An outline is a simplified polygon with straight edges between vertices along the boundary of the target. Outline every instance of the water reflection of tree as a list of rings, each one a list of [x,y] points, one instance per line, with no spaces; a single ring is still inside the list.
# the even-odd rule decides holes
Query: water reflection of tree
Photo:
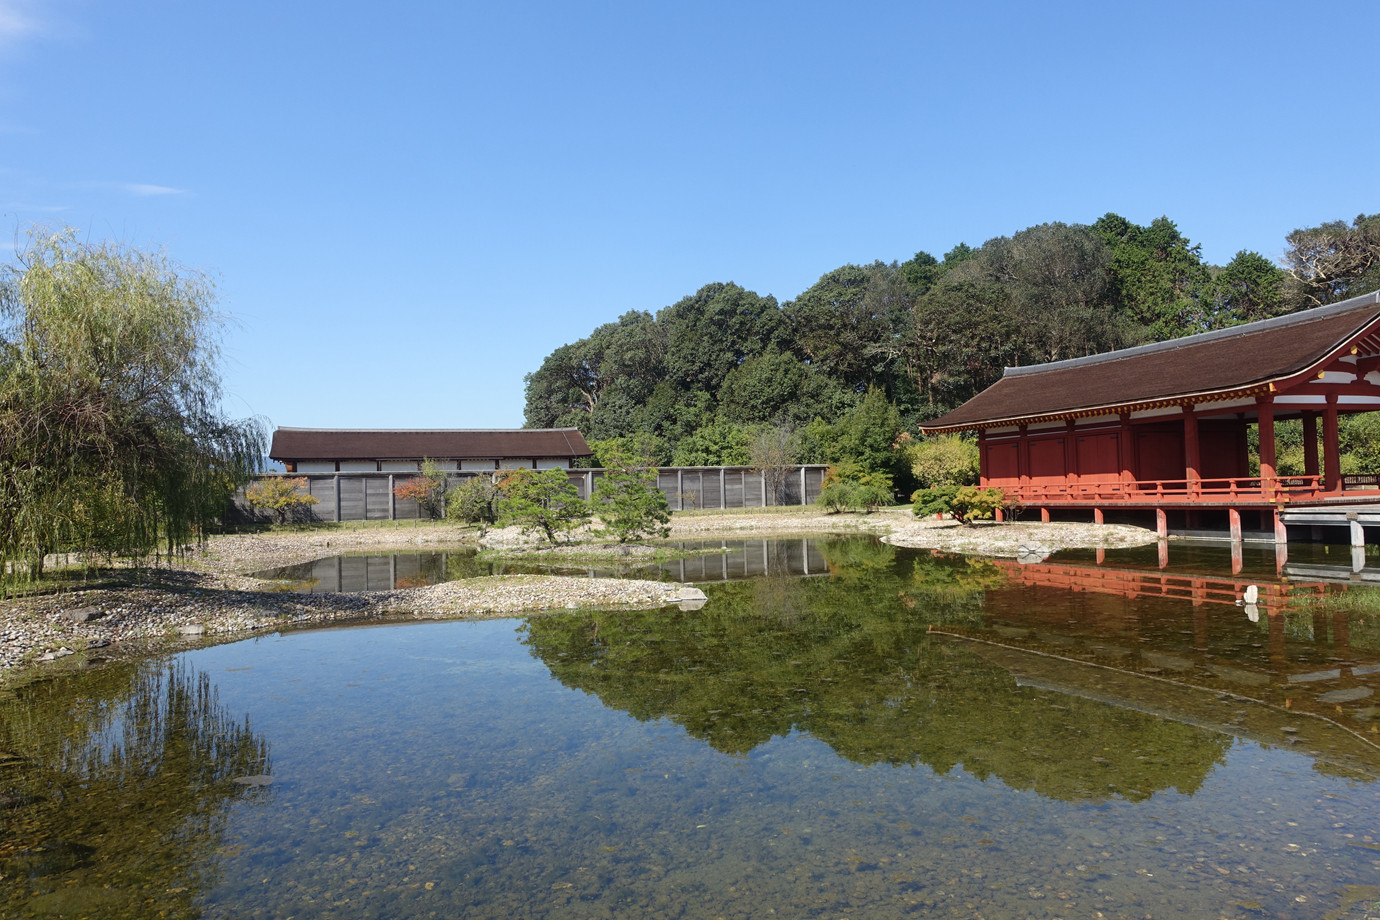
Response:
[[[150,897],[163,917],[195,917],[195,895],[210,880],[207,871],[224,829],[226,804],[237,796],[265,794],[234,783],[233,778],[269,772],[269,746],[247,723],[229,716],[207,674],[156,662],[113,665],[70,678],[41,681],[19,689],[15,699],[0,705],[0,746],[23,760],[0,774],[0,802],[7,810],[0,834],[0,903],[6,915],[18,915],[22,909],[40,915],[147,916]]]
[[[1018,687],[1009,673],[926,629],[933,623],[981,620],[983,591],[1002,582],[999,570],[985,563],[906,553],[865,539],[832,544],[825,551],[834,577],[815,579],[768,578],[713,586],[709,605],[696,612],[660,611],[574,614],[533,619],[524,640],[557,678],[641,719],[669,719],[722,752],[740,754],[794,730],[809,731],[850,761],[862,764],[924,764],[943,774],[961,766],[970,773],[1059,798],[1122,796],[1135,799],[1169,787],[1191,793],[1225,752],[1227,740],[1193,727],[1073,697]]]

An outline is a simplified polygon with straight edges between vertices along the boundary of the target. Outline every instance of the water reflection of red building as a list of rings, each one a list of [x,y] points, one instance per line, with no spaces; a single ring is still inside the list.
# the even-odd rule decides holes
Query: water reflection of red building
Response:
[[[1018,652],[1027,664],[1039,658],[1078,662],[1134,678],[1147,678],[1194,692],[1215,707],[1222,700],[1252,701],[1261,739],[1285,744],[1305,742],[1322,730],[1316,719],[1375,748],[1380,720],[1380,631],[1366,623],[1357,642],[1350,614],[1290,604],[1292,597],[1329,590],[1324,583],[1267,582],[1240,577],[1048,562],[1029,564],[995,562],[1008,575],[1008,585],[987,591],[983,628],[943,627],[941,631]],[[1252,584],[1259,590],[1256,606],[1241,601]],[[1123,704],[1142,708],[1140,699]],[[1065,681],[1069,672],[1053,670]]]
[[[995,562],[1013,580],[1023,584],[1079,592],[1092,592],[1114,595],[1129,599],[1166,598],[1185,600],[1196,606],[1204,604],[1243,606],[1246,593],[1253,585],[1257,590],[1256,608],[1261,612],[1278,612],[1288,606],[1290,598],[1300,593],[1317,593],[1328,589],[1324,583],[1260,583],[1260,579],[1236,576],[1209,576],[1166,571],[1104,567],[1105,551],[1099,550],[1097,567],[1044,562],[1032,564],[1004,561]],[[1233,569],[1240,571],[1239,557],[1233,557]],[[1166,544],[1161,543],[1161,551],[1165,551]]]

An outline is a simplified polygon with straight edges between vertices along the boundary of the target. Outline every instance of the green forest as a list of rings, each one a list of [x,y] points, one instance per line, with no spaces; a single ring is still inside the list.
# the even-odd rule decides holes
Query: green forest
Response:
[[[713,282],[657,311],[633,310],[552,352],[526,380],[525,422],[528,427],[578,427],[599,451],[602,441],[633,439],[661,465],[751,464],[764,455],[810,463],[853,461],[874,469],[896,469],[894,444],[917,435],[919,424],[949,411],[1000,378],[1004,368],[1067,359],[1201,332],[1328,304],[1380,288],[1380,213],[1293,230],[1285,235],[1280,263],[1243,249],[1222,267],[1204,262],[1199,247],[1165,216],[1143,227],[1110,212],[1090,224],[1045,223],[972,246],[960,241],[940,258],[923,251],[904,262],[849,264],[824,272],[814,285],[784,303],[728,282]]]

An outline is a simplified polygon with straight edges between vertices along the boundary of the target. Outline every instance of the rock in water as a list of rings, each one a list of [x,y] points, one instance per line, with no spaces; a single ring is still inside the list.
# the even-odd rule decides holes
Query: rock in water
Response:
[[[87,606],[63,611],[60,615],[63,620],[73,624],[78,624],[85,623],[100,616],[100,611],[97,607],[91,606]]]
[[[702,606],[708,599],[706,594],[700,589],[690,586],[681,586],[675,591],[666,596],[665,600],[669,603],[675,603],[684,605],[697,603]]]
[[[274,780],[271,776],[263,774],[236,777],[232,779],[233,783],[249,787],[264,787],[272,784]]]

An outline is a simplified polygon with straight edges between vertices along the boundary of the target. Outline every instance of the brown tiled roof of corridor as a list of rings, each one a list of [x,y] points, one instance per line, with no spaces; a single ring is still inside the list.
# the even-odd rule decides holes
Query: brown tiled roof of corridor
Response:
[[[429,430],[403,429],[339,429],[277,428],[273,436],[269,456],[276,460],[418,459],[422,458],[449,459],[554,458],[590,456],[592,452],[578,429],[517,429],[495,430],[437,429]]]

